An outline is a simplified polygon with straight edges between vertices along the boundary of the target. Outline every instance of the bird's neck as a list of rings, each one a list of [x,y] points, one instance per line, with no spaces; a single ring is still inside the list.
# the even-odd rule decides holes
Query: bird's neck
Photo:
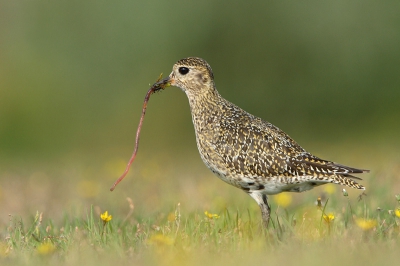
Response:
[[[209,90],[205,92],[199,93],[195,95],[188,93],[186,93],[189,100],[193,123],[195,127],[196,132],[201,131],[206,127],[208,128],[211,124],[215,124],[218,119],[221,115],[221,104],[224,100],[217,91],[218,90],[212,89],[214,90]]]
[[[198,93],[192,94],[194,93],[186,93],[188,98],[192,114],[200,115],[200,114],[212,112],[218,109],[218,105],[220,102],[222,98],[217,91],[218,90],[212,89],[214,90],[208,90],[205,92]]]

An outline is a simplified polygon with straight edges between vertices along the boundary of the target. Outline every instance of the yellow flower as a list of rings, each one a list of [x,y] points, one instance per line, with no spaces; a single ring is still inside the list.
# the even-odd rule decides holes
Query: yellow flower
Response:
[[[334,194],[336,191],[337,186],[333,184],[327,184],[323,186],[324,190],[327,194]]]
[[[100,192],[99,184],[96,182],[88,180],[83,180],[79,182],[77,186],[77,190],[80,196],[86,198],[93,198],[97,196]]]
[[[217,219],[221,217],[220,216],[216,214],[209,213],[208,211],[205,211],[206,218],[207,216],[209,219],[213,219],[213,218]]]
[[[123,173],[126,167],[126,161],[123,159],[115,159],[110,161],[105,164],[104,169],[107,173],[109,177],[113,179],[117,176],[121,175],[121,173]]]
[[[166,246],[171,245],[174,243],[174,239],[172,239],[172,238],[162,234],[155,234],[150,237],[148,241],[151,244],[162,245]]]
[[[361,228],[361,229],[366,231],[371,229],[377,226],[377,221],[372,219],[365,219],[359,218],[355,220],[357,221],[356,222],[357,226]]]
[[[323,218],[325,221],[326,222],[329,224],[335,219],[335,216],[331,213],[327,215],[325,214],[323,214]]]
[[[281,193],[279,194],[274,196],[273,198],[276,203],[280,206],[284,208],[288,207],[291,204],[292,200],[292,196],[290,194],[286,193]]]
[[[174,212],[173,214],[172,212],[168,214],[167,219],[169,222],[174,222],[176,220],[176,216]]]
[[[110,215],[109,216],[108,211],[105,211],[104,213],[100,215],[101,219],[106,223],[110,221],[112,219],[112,215]]]
[[[37,248],[37,253],[41,255],[46,255],[54,252],[56,248],[55,247],[51,242],[48,242],[40,244]]]
[[[3,257],[7,257],[10,251],[10,247],[4,243],[0,243],[0,258]]]
[[[400,218],[400,208],[397,208],[395,211],[395,215]]]

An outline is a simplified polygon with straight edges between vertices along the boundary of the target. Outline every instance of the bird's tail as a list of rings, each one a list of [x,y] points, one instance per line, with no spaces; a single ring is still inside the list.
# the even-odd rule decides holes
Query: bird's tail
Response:
[[[338,174],[340,175],[335,175],[333,183],[343,185],[345,185],[352,188],[365,190],[365,187],[362,185],[353,180],[354,179],[360,179],[361,181],[361,178],[357,177],[347,174],[342,175]]]

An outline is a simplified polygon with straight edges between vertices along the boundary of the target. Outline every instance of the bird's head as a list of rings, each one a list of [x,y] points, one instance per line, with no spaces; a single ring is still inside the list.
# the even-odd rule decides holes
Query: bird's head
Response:
[[[210,90],[215,90],[214,78],[212,70],[208,63],[204,60],[200,58],[194,57],[189,57],[180,60],[174,64],[173,69],[170,75],[166,78],[160,81],[159,80],[159,84],[168,84],[164,87],[170,86],[174,86],[178,87],[184,91],[188,96],[191,95],[201,94],[206,92]]]

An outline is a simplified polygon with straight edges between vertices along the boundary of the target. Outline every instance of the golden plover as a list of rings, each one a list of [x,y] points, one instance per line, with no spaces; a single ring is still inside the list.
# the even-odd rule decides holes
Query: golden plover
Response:
[[[223,98],[216,89],[213,72],[209,64],[201,58],[189,57],[178,61],[173,67],[172,73],[165,79],[153,85],[158,90],[171,86],[180,87],[186,94],[189,101],[196,136],[197,146],[201,157],[206,166],[222,180],[246,192],[257,202],[261,210],[264,227],[267,227],[270,219],[270,207],[267,200],[267,196],[283,192],[302,192],[327,183],[333,183],[347,186],[358,189],[366,189],[361,185],[357,183],[352,179],[361,179],[352,175],[369,171],[342,165],[316,157],[305,150],[283,131],[270,123],[250,114]]]

